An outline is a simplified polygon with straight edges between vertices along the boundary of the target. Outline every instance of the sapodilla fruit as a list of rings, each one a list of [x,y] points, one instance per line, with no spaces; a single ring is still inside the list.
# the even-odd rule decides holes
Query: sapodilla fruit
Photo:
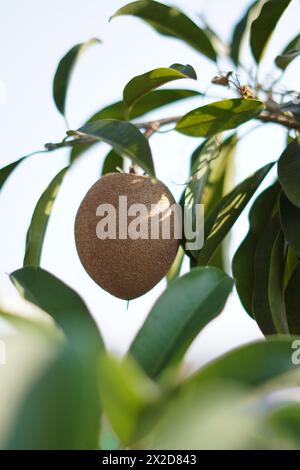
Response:
[[[161,182],[146,176],[122,173],[111,173],[100,178],[90,189],[80,205],[75,222],[75,235],[76,245],[80,260],[87,272],[96,283],[111,294],[119,298],[129,300],[143,295],[158,283],[167,273],[177,253],[179,242],[174,235],[174,226],[175,222],[174,211],[168,210],[175,202],[173,196],[165,185]],[[148,239],[128,237],[124,239],[120,237],[119,228],[119,207],[120,201],[119,196],[126,196],[128,209],[133,204],[144,204],[147,209]],[[97,213],[97,208],[103,204],[110,204],[116,209],[116,235],[115,239],[110,238],[100,239],[97,233],[97,225],[103,218],[107,217],[108,213],[102,213],[101,218]],[[159,230],[155,239],[151,238],[151,218],[159,212]],[[170,237],[167,239],[162,236],[162,221],[170,223]],[[127,215],[126,233],[130,224],[139,214],[131,215]]]

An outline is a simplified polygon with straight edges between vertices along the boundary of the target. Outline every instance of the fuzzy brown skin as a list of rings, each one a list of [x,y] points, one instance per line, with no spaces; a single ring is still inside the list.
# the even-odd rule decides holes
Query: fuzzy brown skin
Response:
[[[145,176],[121,173],[113,173],[104,176],[93,185],[81,203],[75,220],[75,237],[77,250],[81,261],[85,269],[96,283],[111,294],[119,298],[129,300],[143,295],[158,283],[166,274],[174,261],[179,245],[179,240],[173,238],[174,215],[168,215],[171,219],[171,239],[162,239],[161,229],[159,233],[159,239],[141,239],[133,240],[129,238],[123,240],[118,238],[114,240],[108,238],[103,240],[99,239],[96,234],[96,227],[101,217],[96,216],[96,209],[100,204],[109,203],[115,207],[118,219],[119,195],[127,196],[127,204],[142,203],[150,210],[152,204],[157,204],[163,200],[168,207],[175,203],[173,196],[164,184]],[[150,218],[147,218],[148,228],[150,234]],[[134,217],[128,217],[128,224]],[[117,223],[117,234],[119,228]]]

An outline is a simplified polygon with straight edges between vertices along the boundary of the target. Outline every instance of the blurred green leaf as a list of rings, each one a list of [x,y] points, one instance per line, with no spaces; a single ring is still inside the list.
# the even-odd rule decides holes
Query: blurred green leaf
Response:
[[[280,187],[277,183],[267,188],[263,193],[261,193],[257,198],[253,204],[249,216],[249,232],[234,255],[232,263],[232,270],[238,294],[243,306],[249,315],[253,318],[252,301],[254,278],[254,258],[256,249],[261,235],[273,212],[275,203],[277,199]]]
[[[60,113],[63,115],[65,114],[65,108],[68,85],[75,65],[81,54],[88,48],[92,45],[102,42],[99,39],[93,38],[86,42],[78,44],[71,48],[69,52],[62,58],[58,65],[55,75],[53,85],[53,95],[56,106]]]
[[[103,342],[99,331],[89,311],[84,302],[76,292],[50,273],[38,267],[26,267],[12,273],[10,277],[21,296],[51,315],[64,332],[71,344],[83,354],[96,354],[103,349]]]
[[[299,262],[297,266],[293,272],[288,283],[285,293],[285,297],[286,315],[289,329],[292,334],[300,334],[300,317],[299,313],[300,297],[300,266]]]
[[[151,151],[148,141],[140,131],[132,124],[128,122],[119,121],[112,119],[105,119],[100,121],[90,122],[76,131],[83,134],[91,135],[102,141],[109,144],[118,154],[126,156],[130,158],[147,172],[150,176],[154,176],[154,169]]]
[[[250,44],[253,55],[257,63],[259,63],[263,56],[265,49],[272,34],[277,24],[285,10],[290,4],[291,0],[269,0],[264,4],[258,17],[251,25]]]
[[[274,241],[272,248],[270,260],[270,268],[269,277],[268,294],[270,307],[274,324],[278,333],[281,334],[288,334],[289,332],[286,316],[284,296],[284,274],[286,254],[286,249],[285,242],[282,230],[280,229]]]
[[[283,70],[285,70],[290,63],[297,57],[300,55],[300,34],[299,34],[286,46],[281,55],[277,56],[275,60],[276,65]]]
[[[184,354],[191,343],[200,331],[221,312],[232,287],[232,279],[216,268],[208,267],[206,268],[195,268],[189,273],[173,281],[157,301],[148,316],[133,342],[129,351],[140,365],[151,378],[159,375],[165,367],[179,360]]]
[[[237,99],[232,99],[224,100],[212,103],[193,110],[181,118],[177,123],[176,130],[186,135],[196,137],[204,137],[214,135],[223,131],[235,128],[245,122],[258,116],[258,115],[264,108],[262,101],[250,99],[249,100],[236,98]]]
[[[280,199],[280,218],[282,227],[286,240],[296,253],[299,258],[300,256],[300,209],[291,203],[283,192]]]
[[[186,78],[196,79],[197,77],[193,68],[189,65],[174,64],[168,68],[158,68],[137,76],[130,80],[125,87],[123,93],[123,100],[129,110],[133,108],[136,102],[137,102],[144,96],[153,90],[171,81]]]
[[[124,159],[114,151],[112,149],[107,155],[105,158],[102,169],[101,175],[103,176],[109,173],[113,173],[119,170],[116,169],[120,168],[123,169]]]
[[[266,416],[265,420],[267,433],[270,437],[275,436],[281,449],[287,450],[298,450],[300,446],[300,407],[299,403],[291,403],[286,403],[276,408]]]
[[[159,395],[159,391],[156,385],[140,370],[132,359],[128,356],[121,364],[117,359],[107,356],[101,359],[100,366],[100,390],[103,406],[106,413],[114,430],[123,443],[130,443],[136,436],[139,430],[139,422],[146,410],[157,402]]]
[[[204,265],[208,263],[218,247],[230,230],[242,212],[265,177],[274,165],[274,162],[271,163],[264,166],[237,186],[219,202],[213,211],[208,216],[205,220],[205,241],[203,247],[199,252],[197,259],[197,265]]]
[[[26,250],[24,260],[24,266],[30,265],[39,266],[41,257],[44,240],[49,219],[51,215],[54,204],[64,177],[69,167],[66,167],[57,174],[43,193],[36,205],[27,234],[26,245]]]
[[[24,157],[23,157],[15,161],[0,169],[0,190],[2,187],[7,179],[13,171],[24,159]]]
[[[216,53],[209,39],[203,30],[200,28],[190,19],[186,15],[176,8],[165,5],[153,0],[140,0],[128,4],[121,8],[114,14],[112,18],[122,15],[132,15],[144,20],[158,32],[173,37],[175,37],[182,40],[210,59],[214,61],[216,60]]]
[[[286,148],[280,157],[278,164],[278,178],[284,192],[287,197],[296,207],[300,209],[300,183],[299,185],[300,177],[300,146],[296,138]]]
[[[100,430],[100,407],[99,392],[97,388],[97,378],[94,364],[83,360],[80,354],[68,345],[63,350],[58,352],[57,356],[47,368],[43,370],[26,393],[22,404],[18,410],[14,425],[6,449],[45,450],[69,450],[88,449],[93,450],[97,448]]]
[[[286,112],[292,113],[295,120],[299,123],[300,123],[300,103],[299,99],[289,101],[281,104],[279,107],[280,111],[285,113]],[[290,137],[288,141],[288,144],[292,142],[294,139]]]
[[[182,247],[180,245],[175,259],[171,267],[166,276],[167,280],[168,284],[169,283],[179,277],[182,265],[184,259],[185,253]]]
[[[236,66],[238,66],[242,43],[248,29],[250,21],[256,11],[258,6],[262,3],[261,0],[257,0],[253,3],[251,3],[250,7],[248,7],[244,15],[236,25],[233,32],[231,43],[231,47],[230,56]]]
[[[252,306],[254,317],[259,327],[264,335],[269,335],[276,334],[277,332],[272,315],[269,299],[268,292],[270,277],[270,267],[272,251],[273,246],[280,230],[280,223],[278,214],[276,213],[270,221],[266,225],[264,230],[261,235],[255,252],[254,263],[254,278]]]
[[[244,404],[248,397],[247,392],[237,384],[219,381],[214,381],[201,387],[196,384],[184,383],[179,389],[166,403],[152,432],[142,443],[146,449],[166,449],[205,450],[244,449],[251,446],[255,432],[255,420],[259,419],[246,410]],[[183,463],[193,464],[193,455],[189,454]]]
[[[167,105],[189,98],[203,95],[199,92],[194,90],[180,89],[164,89],[162,90],[155,90],[144,96],[138,101],[130,112],[130,118],[134,119],[154,110]],[[88,120],[86,124],[95,121],[103,119],[110,119],[127,120],[127,115],[128,111],[126,106],[123,101],[118,101],[104,108],[97,112]],[[95,144],[81,144],[73,147],[71,151],[70,158],[71,162],[75,161],[79,156]]]
[[[246,386],[255,387],[260,386],[273,379],[291,370],[296,370],[297,366],[293,364],[291,358],[293,351],[292,344],[296,337],[286,336],[277,337],[266,340],[244,345],[222,356],[198,371],[190,380],[192,383],[201,384],[208,383],[213,380],[229,380]]]

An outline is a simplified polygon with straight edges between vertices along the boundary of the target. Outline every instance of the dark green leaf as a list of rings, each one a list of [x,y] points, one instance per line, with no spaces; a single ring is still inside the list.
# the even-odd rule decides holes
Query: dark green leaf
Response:
[[[123,166],[124,160],[122,157],[112,150],[107,154],[105,158],[102,169],[101,175],[103,176],[109,173],[114,173],[119,170],[118,169],[118,168],[123,169]]]
[[[275,60],[276,65],[283,70],[285,70],[288,65],[297,57],[300,55],[300,35],[297,35],[286,47],[283,51],[281,55],[277,56]]]
[[[40,262],[43,244],[47,227],[57,195],[68,167],[66,167],[57,174],[43,193],[38,202],[34,210],[30,225],[28,230],[26,242],[26,250],[24,260],[24,266],[29,265],[39,266]]]
[[[280,223],[278,214],[276,214],[266,226],[260,237],[260,239],[256,249],[254,261],[254,280],[252,306],[254,317],[259,327],[264,335],[276,334],[277,332],[272,316],[268,294],[270,275],[270,269],[272,250],[275,241],[280,230]]]
[[[230,56],[236,66],[240,65],[239,64],[239,59],[242,42],[245,36],[250,20],[253,15],[254,11],[261,1],[257,0],[249,6],[245,14],[241,19],[236,25],[234,29],[232,38],[231,43],[231,49]]]
[[[286,289],[285,295],[286,315],[289,329],[292,334],[300,334],[300,315],[299,311],[300,299],[300,265],[298,262],[298,265],[294,271],[290,279]]]
[[[234,99],[229,99],[217,102],[195,109],[184,116],[177,122],[176,130],[184,134],[195,137],[204,137],[214,135],[223,131],[235,128],[245,122],[258,116],[258,114],[265,108],[262,102],[258,100]]]
[[[200,92],[194,90],[180,89],[165,89],[161,90],[155,90],[144,96],[138,101],[130,112],[130,118],[134,119],[154,110],[167,105],[189,98],[192,98],[198,96],[202,96]],[[128,111],[126,106],[123,101],[119,101],[102,109],[96,113],[85,124],[103,119],[110,119],[127,120],[127,115]],[[71,151],[70,160],[72,162],[76,160],[80,155],[95,144],[81,144],[73,147]]]
[[[288,283],[292,275],[298,264],[299,260],[294,250],[288,244],[287,249],[284,277],[284,289],[286,289]]]
[[[132,124],[128,122],[119,121],[112,119],[105,119],[87,124],[78,130],[78,132],[96,137],[99,141],[103,141],[109,144],[119,154],[130,158],[137,164],[145,170],[149,175],[154,176],[154,167],[150,147],[148,141],[140,131]]]
[[[204,265],[208,263],[218,247],[230,230],[265,177],[274,165],[274,163],[266,165],[260,169],[241,183],[222,199],[212,212],[208,216],[205,220],[205,240],[203,248],[200,251],[197,260],[197,265]]]
[[[259,63],[262,57],[268,42],[277,24],[285,10],[290,4],[291,0],[268,0],[263,6],[259,16],[251,25],[250,44],[253,55],[257,63]]]
[[[194,69],[188,65],[175,64],[169,68],[161,68],[155,69],[135,77],[126,84],[123,93],[123,99],[129,110],[132,109],[136,102],[151,91],[171,81],[186,78],[190,78],[197,79]]]
[[[62,58],[58,65],[55,75],[53,85],[53,95],[56,106],[60,113],[64,115],[65,113],[65,108],[68,85],[70,80],[73,69],[76,63],[80,56],[88,47],[92,45],[100,42],[99,39],[93,38],[84,43],[81,43],[72,47],[68,53]]]
[[[201,330],[205,326],[221,312],[232,287],[232,279],[216,268],[208,267],[206,268],[195,268],[189,273],[173,281],[157,301],[137,335],[132,344],[129,351],[149,376],[154,377],[158,376],[166,366],[178,361],[182,357],[193,340]]]
[[[282,154],[278,162],[278,174],[279,180],[285,194],[288,198],[296,207],[300,209],[300,146],[296,138],[295,140],[288,145]]]
[[[77,144],[73,146],[72,147],[70,154],[70,164],[74,163],[81,155],[95,145],[95,143],[88,143],[84,144]]]
[[[296,253],[300,259],[300,209],[295,206],[288,200],[286,196],[282,192],[280,202],[280,216],[282,228],[286,239],[289,244],[293,249]]]
[[[84,360],[74,349],[67,346],[60,351],[50,365],[40,373],[26,394],[20,409],[16,410],[17,416],[7,444],[7,449],[44,450],[71,450],[86,449],[95,450],[98,446],[100,427],[100,404],[96,370],[95,364]]]
[[[261,341],[246,345],[228,353],[202,369],[192,377],[191,381],[200,384],[214,380],[229,380],[243,384],[246,386],[257,387],[291,370],[296,370],[294,365],[291,360],[291,355],[292,351],[291,347],[294,337],[274,337],[265,341]]]
[[[273,322],[279,334],[289,334],[286,317],[284,295],[284,275],[286,251],[283,234],[281,228],[280,228],[274,242],[271,253],[268,291],[269,303],[272,314]]]
[[[7,179],[13,171],[24,159],[24,157],[23,157],[18,160],[0,169],[0,190],[2,187]]]
[[[178,9],[160,3],[153,0],[140,0],[128,4],[118,10],[113,16],[113,18],[122,15],[132,15],[141,18],[160,33],[168,35],[182,40],[215,62],[216,59],[216,53],[211,44],[209,39],[203,30],[202,30],[190,19]]]
[[[103,343],[98,329],[87,307],[79,295],[72,289],[57,278],[41,268],[35,267],[26,267],[12,273],[10,277],[13,283],[21,295],[27,300],[31,302],[52,316],[65,333],[71,344],[83,354],[90,352],[94,352],[103,349]]]
[[[254,259],[255,253],[260,237],[271,217],[273,212],[280,188],[279,184],[274,184],[259,195],[253,204],[249,216],[249,231],[247,235],[236,252],[233,259],[232,266],[232,270],[237,291],[244,308],[251,317],[253,316],[252,305],[252,300],[254,280]]]

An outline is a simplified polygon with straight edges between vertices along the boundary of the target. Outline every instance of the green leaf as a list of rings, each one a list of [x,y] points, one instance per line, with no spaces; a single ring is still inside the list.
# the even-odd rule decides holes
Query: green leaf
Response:
[[[280,188],[279,184],[276,183],[268,188],[262,193],[258,197],[253,204],[249,216],[249,232],[234,255],[232,263],[232,270],[238,294],[243,306],[249,315],[253,318],[252,300],[254,281],[254,259],[255,253],[261,234],[264,230],[266,225],[269,221],[275,206]]]
[[[24,266],[29,265],[39,266],[40,262],[44,240],[48,223],[50,218],[55,201],[64,177],[69,167],[66,167],[57,174],[43,193],[38,202],[34,210],[30,225],[28,230],[26,242],[26,250],[24,260]]]
[[[300,297],[300,264],[298,263],[297,267],[293,272],[287,286],[285,293],[285,297],[286,315],[289,329],[292,334],[300,334],[300,317],[299,313]]]
[[[223,131],[235,128],[245,122],[258,116],[258,114],[265,108],[262,102],[258,100],[234,99],[229,99],[212,103],[193,110],[181,118],[177,123],[176,130],[186,135],[196,137],[204,137],[214,135]]]
[[[196,218],[201,216],[201,213],[197,207],[197,205],[202,203],[202,198],[206,184],[209,184],[208,179],[211,166],[220,154],[220,145],[218,141],[215,137],[212,137],[203,142],[193,153],[191,159],[192,162],[191,175],[187,186],[182,197],[181,204],[189,208],[192,212],[192,223],[193,231],[196,231]],[[187,241],[184,236],[182,240],[182,245],[185,249],[187,254],[196,258],[196,252],[189,250],[185,247]],[[194,240],[189,240],[190,242]]]
[[[269,302],[273,320],[276,329],[279,334],[288,334],[289,331],[286,317],[284,295],[284,276],[286,253],[286,248],[283,234],[281,228],[280,229],[274,241],[271,253],[268,292]]]
[[[296,138],[286,148],[282,154],[278,162],[278,178],[284,192],[287,197],[296,207],[300,209],[300,183],[299,185],[300,177],[300,146]]]
[[[10,277],[21,296],[51,315],[64,332],[71,344],[83,354],[92,352],[94,354],[103,349],[103,342],[99,331],[89,311],[84,302],[76,292],[50,273],[38,267],[26,267],[12,273]]]
[[[273,337],[265,341],[261,341],[243,346],[228,353],[206,366],[192,377],[190,381],[200,385],[215,380],[221,380],[223,379],[233,381],[247,386],[254,387],[260,386],[273,379],[291,370],[296,370],[296,366],[292,363],[291,358],[292,351],[291,346],[295,337]]]
[[[144,96],[138,101],[130,112],[130,118],[134,119],[154,110],[167,105],[189,98],[197,97],[203,95],[199,92],[194,90],[182,89],[164,89],[162,90],[155,90]],[[94,114],[85,124],[103,119],[110,119],[127,120],[128,109],[123,101],[118,101],[102,109]],[[87,150],[95,144],[81,144],[73,147],[70,156],[70,162],[74,161]]]
[[[281,224],[286,240],[296,253],[300,259],[300,209],[295,206],[288,200],[286,196],[282,192],[280,200],[280,216]]]
[[[81,54],[88,48],[92,45],[96,44],[100,42],[100,39],[92,38],[86,42],[78,44],[71,48],[67,54],[62,58],[58,65],[55,75],[53,85],[53,95],[56,106],[59,112],[63,115],[65,114],[65,110],[67,91],[70,79],[75,65]]]
[[[107,154],[105,158],[102,169],[101,175],[103,176],[109,173],[114,173],[119,170],[117,169],[119,168],[123,169],[123,166],[124,160],[122,157],[112,150]]]
[[[126,357],[121,364],[115,357],[104,356],[101,360],[100,365],[100,392],[104,410],[107,415],[114,430],[123,443],[130,443],[139,431],[139,421],[148,409],[153,406],[159,397],[159,391],[155,383],[151,381],[135,363],[130,357]]]
[[[154,167],[150,147],[148,141],[140,131],[132,123],[109,119],[92,122],[80,128],[77,132],[84,134],[91,135],[104,142],[112,146],[112,147],[118,154],[126,156],[130,158],[147,172],[149,175],[154,176]]]
[[[193,68],[189,65],[175,64],[169,68],[158,68],[137,76],[130,80],[125,87],[123,93],[123,99],[128,109],[132,109],[136,102],[151,91],[171,81],[186,78],[196,79],[197,77]]]
[[[21,449],[28,450],[71,450],[86,449],[95,450],[98,446],[101,412],[95,363],[86,361],[73,349],[68,346],[57,353],[55,358],[37,377],[26,393],[22,403],[16,411],[16,419],[10,434],[6,448],[17,450]]]
[[[133,342],[129,351],[144,370],[151,377],[156,377],[169,365],[179,360],[184,354],[194,339],[201,330],[222,311],[227,298],[232,288],[232,279],[216,268],[206,267],[208,268],[195,268],[189,273],[173,281],[157,301],[148,316]]]
[[[24,159],[24,156],[16,161],[0,169],[0,190],[2,187],[7,179],[13,171]]]
[[[234,133],[222,142],[219,150],[219,154],[216,158],[212,160],[209,166],[209,172],[206,185],[205,186],[201,201],[205,207],[205,214],[208,216],[227,192],[228,179],[232,170],[232,165],[236,150],[237,140],[237,135]]]
[[[211,213],[205,220],[205,240],[203,248],[199,252],[197,260],[197,265],[204,265],[208,263],[218,247],[230,230],[242,212],[265,177],[274,165],[274,162],[273,162],[264,166],[237,186],[228,194],[223,198]]]
[[[200,28],[190,19],[186,15],[176,8],[168,6],[152,0],[140,0],[128,4],[121,8],[114,14],[112,18],[123,15],[132,15],[144,20],[158,32],[173,37],[175,37],[182,40],[210,59],[214,61],[216,60],[216,53],[209,39],[203,30]]]
[[[101,411],[98,378],[98,361],[104,347],[99,331],[85,304],[78,294],[54,276],[40,268],[32,267],[26,267],[11,274],[10,279],[24,298],[51,315],[66,336],[67,342],[58,342],[57,351],[48,367],[40,372],[28,389],[22,405],[18,407],[15,423],[7,447],[13,449],[94,449],[98,447],[101,415]]]
[[[195,204],[204,204],[205,216],[207,216],[221,199],[226,191],[227,176],[231,168],[232,161],[235,151],[237,139],[235,133],[220,144],[215,137],[208,139],[203,143],[193,152],[192,159],[192,168],[190,181],[185,192],[185,205],[190,206],[194,212],[193,217],[193,228],[195,225],[196,217]],[[223,257],[221,249],[213,264],[217,263],[218,268],[222,266],[221,260]],[[198,251],[187,251],[187,254],[192,256],[197,259]],[[183,239],[183,247],[186,241]]]
[[[275,60],[276,65],[283,70],[285,70],[290,63],[297,57],[300,55],[300,34],[299,34],[286,46],[281,55],[277,56]]]
[[[232,38],[231,43],[231,47],[230,56],[236,66],[240,65],[239,64],[239,59],[241,47],[244,38],[250,22],[253,15],[258,6],[261,2],[257,0],[249,6],[245,14],[241,19],[236,25],[234,29]]]
[[[254,317],[259,327],[264,335],[270,335],[278,333],[275,327],[270,306],[268,291],[269,287],[270,271],[272,248],[280,230],[280,223],[278,214],[275,214],[271,220],[266,226],[264,231],[261,236],[255,252],[254,265],[254,281],[252,305]]]
[[[173,263],[166,276],[167,280],[168,284],[169,283],[179,277],[182,265],[184,259],[185,253],[182,247],[180,245],[177,254]]]
[[[277,24],[285,10],[290,4],[291,0],[270,0],[264,4],[258,17],[251,25],[250,42],[252,52],[255,59],[258,64],[261,60],[269,40]]]
[[[266,435],[275,435],[276,439],[275,443],[281,443],[281,448],[287,450],[297,450],[300,446],[300,407],[298,402],[296,400],[293,404],[292,400],[286,401],[271,411],[266,417],[265,421],[267,430]]]

